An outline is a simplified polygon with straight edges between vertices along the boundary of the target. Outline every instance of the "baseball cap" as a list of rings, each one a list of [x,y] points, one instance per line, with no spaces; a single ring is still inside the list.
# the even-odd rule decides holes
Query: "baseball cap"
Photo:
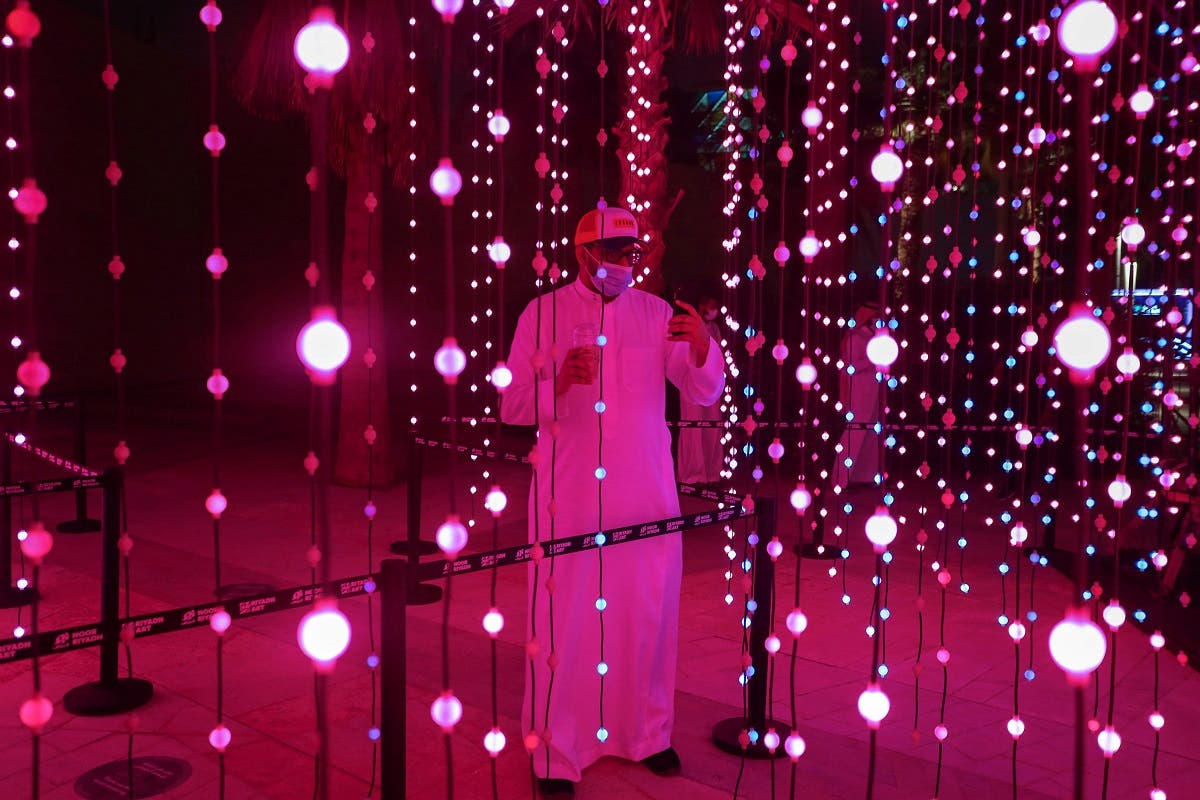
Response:
[[[636,218],[627,210],[617,207],[604,207],[589,211],[580,220],[576,229],[574,243],[579,246],[602,240],[616,240],[626,243],[636,241],[638,237],[638,228]]]

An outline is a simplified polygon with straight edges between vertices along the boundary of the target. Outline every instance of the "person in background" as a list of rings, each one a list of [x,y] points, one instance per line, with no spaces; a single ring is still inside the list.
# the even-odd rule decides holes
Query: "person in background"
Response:
[[[709,485],[715,488],[721,477],[723,458],[721,443],[723,429],[718,427],[682,427],[679,432],[677,470],[678,480],[683,483]],[[707,333],[714,342],[720,344],[722,337],[718,324],[719,302],[710,292],[701,293],[697,307]],[[680,420],[685,421],[699,421],[716,422],[722,420],[719,400],[709,405],[696,404],[685,397],[680,397]]]
[[[841,345],[841,358],[844,364],[839,380],[839,397],[847,423],[840,439],[833,471],[833,485],[843,489],[859,485],[873,485],[880,466],[878,435],[869,427],[881,421],[879,382],[875,379],[876,368],[867,357],[867,345],[874,334],[875,324],[879,317],[879,304],[874,301],[867,301],[859,306],[853,318],[853,324],[843,337]]]
[[[538,441],[529,503],[530,541],[558,538],[676,516],[680,508],[665,417],[667,379],[691,402],[704,407],[717,401],[724,387],[723,358],[696,308],[679,301],[676,314],[663,299],[630,287],[641,249],[636,219],[624,209],[601,207],[582,216],[573,239],[580,271],[577,280],[531,302],[519,317],[507,363],[514,377],[501,399],[501,418],[506,424],[538,425]],[[528,655],[521,730],[528,741],[537,741],[532,760],[543,797],[571,797],[583,769],[605,755],[639,761],[658,775],[678,774],[682,764],[672,745],[682,554],[680,533],[675,533],[530,563]]]

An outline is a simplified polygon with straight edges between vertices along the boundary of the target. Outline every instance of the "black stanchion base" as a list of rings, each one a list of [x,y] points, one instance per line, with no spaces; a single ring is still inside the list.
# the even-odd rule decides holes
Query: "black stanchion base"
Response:
[[[220,600],[231,600],[273,593],[278,588],[264,583],[239,583],[219,586],[214,594]]]
[[[802,558],[813,560],[832,560],[840,557],[841,553],[841,548],[827,545],[819,545],[812,543],[807,543],[794,549],[795,553]]]
[[[733,755],[756,759],[772,759],[786,756],[783,743],[791,729],[790,724],[777,720],[767,720],[763,729],[758,731],[760,741],[743,748],[739,739],[746,726],[746,719],[742,717],[724,719],[714,725],[712,731],[712,740],[718,749]],[[769,728],[774,728],[780,739],[780,744],[772,754],[762,743],[762,737]]]
[[[79,716],[108,716],[130,711],[147,703],[153,695],[153,686],[149,681],[133,678],[122,678],[111,684],[98,681],[76,687],[65,694],[63,700],[63,706],[69,713]]]
[[[407,586],[407,605],[429,605],[440,601],[443,595],[443,590],[438,586],[430,584],[421,584],[420,583]]]
[[[413,546],[408,540],[400,540],[389,544],[389,550],[392,554],[401,556],[418,558],[433,555],[439,553],[439,549],[435,543],[429,541],[421,540],[415,543],[415,548],[417,552],[412,553]]]
[[[31,587],[27,587],[23,589],[12,586],[2,586],[0,589],[0,608],[15,608],[31,604],[38,595],[36,591]]]
[[[101,524],[99,520],[84,518],[80,518],[59,523],[56,527],[56,532],[67,534],[79,534],[97,532],[101,530]]]

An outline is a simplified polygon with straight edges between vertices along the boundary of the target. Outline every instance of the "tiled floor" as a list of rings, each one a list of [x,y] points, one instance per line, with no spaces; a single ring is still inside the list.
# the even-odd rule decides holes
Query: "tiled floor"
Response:
[[[1004,542],[980,520],[989,510],[985,501],[966,519],[965,573],[972,591],[947,593],[944,636],[950,655],[945,719],[950,735],[940,747],[934,736],[944,677],[935,659],[941,599],[929,572],[924,581],[924,645],[918,665],[914,524],[904,525],[888,575],[886,649],[891,712],[879,733],[874,797],[902,799],[1070,798],[1072,749],[1071,694],[1045,649],[1048,628],[1068,604],[1069,582],[1051,569],[1038,569],[1034,608],[1043,615],[1032,631],[1034,681],[1018,678],[1021,716],[1028,727],[1018,746],[1017,790],[1012,789],[1012,741],[1004,726],[1013,713],[1013,646],[995,619],[1001,611],[999,562]],[[793,774],[790,762],[746,761],[724,754],[709,742],[712,723],[741,713],[739,615],[724,603],[726,558],[719,528],[686,534],[675,743],[685,763],[682,777],[659,779],[640,766],[607,759],[585,771],[580,798],[730,798],[788,797]],[[871,553],[852,539],[844,605],[841,575],[827,575],[831,562],[803,561],[800,594],[811,624],[800,640],[795,689],[799,727],[809,748],[795,769],[798,798],[865,797],[869,736],[854,707],[870,669]],[[202,508],[212,470],[205,414],[144,410],[132,435],[135,454],[127,481],[135,613],[207,601],[213,586],[211,526]],[[239,620],[226,636],[224,711],[234,739],[227,755],[226,794],[230,798],[310,798],[313,788],[314,711],[312,671],[295,644],[296,611]],[[301,467],[306,436],[285,417],[231,418],[221,486],[231,503],[222,527],[223,582],[290,586],[307,582],[308,488]],[[155,698],[136,713],[135,755],[173,756],[191,763],[192,775],[162,798],[218,798],[218,762],[207,742],[217,699],[214,637],[208,628],[140,639],[134,645],[134,670],[154,683]],[[489,647],[478,621],[487,607],[488,579],[479,574],[456,579],[451,613],[453,687],[466,708],[454,740],[455,797],[491,797],[491,765],[480,741],[490,722]],[[372,776],[366,599],[345,601],[355,640],[331,679],[332,798],[363,798]],[[1108,798],[1146,798],[1151,787],[1153,656],[1145,634],[1128,625],[1119,632],[1114,722],[1125,743],[1110,765]],[[443,744],[426,711],[440,687],[441,605],[410,608],[408,636],[408,797],[445,797]],[[1159,708],[1166,718],[1157,765],[1159,784],[1173,800],[1192,797],[1200,779],[1200,676],[1165,653],[1160,657]],[[42,798],[77,798],[74,783],[86,770],[127,755],[127,718],[74,718],[58,706],[42,745]],[[511,745],[496,762],[501,798],[530,797],[528,762],[516,744],[523,667],[524,568],[499,571],[499,604],[510,622],[499,638],[499,715]],[[98,607],[98,536],[60,536],[43,572],[42,627],[55,628],[95,619]],[[30,662],[0,666],[0,773],[0,795],[30,797],[31,738],[17,720],[16,709],[32,690]],[[361,574],[368,564],[361,489],[334,489],[331,502],[336,533],[333,574]],[[97,652],[85,649],[43,660],[44,691],[57,702],[70,687],[97,678]],[[405,493],[402,485],[377,493],[376,558],[403,533]],[[514,498],[501,530],[502,544],[524,539],[524,473],[512,464],[488,464]],[[445,456],[428,456],[424,516],[427,526],[444,511]],[[1091,734],[1086,741],[1088,797],[1100,796],[1104,764]],[[788,641],[774,683],[774,717],[788,720]],[[795,583],[795,560],[789,554],[780,560],[777,609],[785,615]],[[1087,712],[1108,713],[1108,665],[1087,692]],[[69,427],[49,417],[40,422],[42,440],[60,449],[69,441]],[[71,516],[70,497],[47,500],[41,515],[52,523]],[[92,453],[111,448],[111,436],[96,425]],[[6,637],[17,622],[17,611],[3,610],[0,619]],[[463,463],[462,474],[477,477],[484,465]]]

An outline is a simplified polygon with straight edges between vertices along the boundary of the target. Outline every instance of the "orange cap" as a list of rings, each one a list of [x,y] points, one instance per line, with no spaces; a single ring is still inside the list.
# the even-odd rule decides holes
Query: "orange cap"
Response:
[[[636,218],[627,210],[616,207],[602,207],[590,211],[581,218],[577,226],[574,243],[579,246],[602,240],[622,239],[633,240],[638,239],[638,228]]]

